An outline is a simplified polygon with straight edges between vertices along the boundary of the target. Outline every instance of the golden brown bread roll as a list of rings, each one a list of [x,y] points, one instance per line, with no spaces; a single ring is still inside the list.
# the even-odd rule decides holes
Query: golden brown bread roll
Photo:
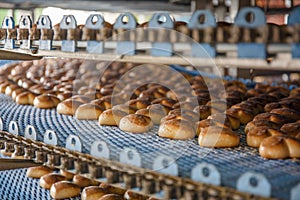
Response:
[[[211,115],[211,107],[206,105],[200,105],[196,107],[192,110],[196,113],[199,114],[200,118],[200,120],[207,119],[207,117]]]
[[[75,115],[77,109],[82,103],[78,101],[72,99],[68,99],[64,101],[63,101],[58,104],[56,109],[59,114],[70,115]]]
[[[134,108],[124,104],[118,104],[120,105],[116,105],[111,108],[114,110],[119,110],[127,113],[128,114],[134,114],[136,112],[136,108],[135,110]]]
[[[231,115],[229,116],[233,116],[239,119],[241,124],[246,124],[251,121],[252,121],[252,120],[254,116],[252,112],[248,110],[239,108],[231,108],[226,110],[226,114]]]
[[[129,190],[128,189],[124,195],[124,198],[130,200],[146,200],[150,197],[146,195],[135,191]]]
[[[300,132],[300,121],[296,121],[298,122],[284,124],[281,128],[280,131],[281,131],[286,134],[289,135],[293,136],[299,134]]]
[[[44,175],[49,174],[53,172],[53,169],[49,167],[45,166],[34,166],[36,167],[31,167],[27,169],[26,176],[32,178],[40,178]]]
[[[98,199],[99,200],[123,200],[125,199],[121,196],[117,194],[107,194],[103,196]]]
[[[278,130],[270,128],[266,126],[260,126],[250,129],[247,133],[247,138],[246,136],[247,144],[247,145],[253,147],[258,148],[263,140],[268,137],[274,135],[283,135],[281,134],[283,133]]]
[[[51,187],[50,192],[51,197],[55,199],[63,199],[75,197],[80,195],[81,189],[79,186],[71,182],[65,181],[55,182]]]
[[[92,101],[92,99],[86,96],[82,95],[75,95],[71,97],[73,100],[81,102],[83,104],[88,103]]]
[[[265,158],[272,159],[296,158],[300,158],[300,140],[295,138],[289,137],[288,136],[276,135],[277,136],[272,136],[265,139],[264,139],[260,145],[259,150],[260,155]]]
[[[133,133],[143,133],[149,131],[153,126],[153,122],[152,124],[151,118],[143,115],[135,114],[130,114],[128,115],[127,115],[120,120],[119,127],[121,130],[126,131]]]
[[[274,109],[269,113],[273,113],[281,115],[287,119],[288,121],[293,122],[299,120],[300,120],[300,112],[296,110],[288,108],[276,108],[278,109]]]
[[[121,195],[119,196],[123,196],[125,194],[126,190],[122,188],[111,185],[105,183],[101,183],[99,186],[99,187],[104,189],[107,190],[107,193],[111,193]]]
[[[281,115],[273,113],[263,113],[256,115],[253,119],[253,121],[268,121],[273,122],[277,124],[281,125],[285,123],[288,123],[288,120],[284,117]]]
[[[55,95],[49,94],[43,94],[41,95],[40,95],[34,98],[33,104],[36,108],[40,108],[45,109],[55,108],[60,101]]]
[[[26,90],[22,88],[18,88],[14,90],[13,89],[12,95],[11,95],[13,100],[16,101],[16,97],[20,94],[24,92],[26,92]]]
[[[73,183],[74,183],[81,187],[82,188],[89,186],[94,186],[99,185],[99,182],[88,178],[81,175],[76,174],[76,175],[73,176]]]
[[[5,89],[5,95],[10,96],[12,96],[13,91],[20,88],[18,85],[13,84],[9,84]]]
[[[66,170],[60,169],[60,174],[66,177],[67,180],[72,180],[74,175],[75,175],[75,174]]]
[[[37,95],[29,91],[25,91],[27,92],[20,93],[20,94],[16,96],[15,102],[18,104],[23,105],[33,105],[34,100]]]
[[[145,108],[150,105],[150,102],[146,100],[136,99],[132,100],[131,100],[125,103],[126,106],[129,106],[137,110]]]
[[[105,109],[104,107],[99,106],[95,104],[89,103],[85,104],[80,105],[76,110],[75,115],[75,116],[77,119],[86,120],[94,120],[98,119],[100,115]]]
[[[52,174],[47,174],[42,176],[40,179],[40,186],[44,188],[45,189],[50,189],[53,184],[60,181],[66,180],[66,177],[62,175],[58,174],[50,173]]]
[[[8,82],[4,82],[0,84],[0,92],[4,94],[5,94],[5,92],[6,88],[11,84],[7,81]]]
[[[91,200],[98,199],[103,196],[107,194],[108,194],[108,190],[104,188],[102,188],[98,186],[88,186],[90,187],[85,187],[82,192],[81,195],[81,199],[84,200]]]
[[[239,145],[240,140],[239,136],[234,133],[231,129],[228,129],[216,126],[208,126],[210,127],[203,128],[200,133],[199,135],[198,142],[200,146],[207,147],[225,148],[230,147],[235,147]]]
[[[158,135],[161,137],[173,139],[184,140],[190,139],[194,138],[196,134],[195,129],[191,124],[189,121],[182,119],[176,118],[174,119],[166,120],[162,122],[160,126],[158,131]]]
[[[98,119],[98,123],[101,125],[116,126],[118,126],[120,122],[121,119],[127,115],[128,115],[127,113],[120,110],[114,109],[110,109],[106,110],[102,113],[100,115]]]

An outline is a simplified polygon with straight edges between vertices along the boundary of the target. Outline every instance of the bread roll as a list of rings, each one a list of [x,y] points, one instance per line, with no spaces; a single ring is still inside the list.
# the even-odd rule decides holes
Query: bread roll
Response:
[[[33,105],[38,108],[46,109],[55,108],[60,101],[55,95],[49,94],[44,94],[40,95],[34,98]]]
[[[211,115],[211,107],[206,105],[200,105],[196,107],[192,110],[196,113],[199,114],[200,118],[200,120],[207,119],[207,117]]]
[[[125,200],[122,196],[115,194],[107,194],[103,196],[98,199],[99,200]]]
[[[44,188],[45,189],[50,189],[53,184],[60,181],[66,180],[66,177],[62,175],[58,174],[50,173],[52,174],[47,174],[42,176],[40,179],[40,186]]]
[[[69,115],[75,115],[77,109],[82,103],[78,101],[72,99],[68,99],[64,101],[59,103],[56,108],[58,113],[60,114]]]
[[[83,95],[75,95],[71,97],[73,100],[81,102],[83,104],[88,103],[92,101],[93,100],[88,97]]]
[[[262,157],[270,159],[282,159],[291,157],[292,158],[300,158],[300,140],[286,136],[278,135],[274,136],[272,136],[267,138],[263,140],[259,148],[259,152]]]
[[[129,190],[128,189],[124,195],[125,199],[134,200],[146,200],[150,197],[146,195],[135,191]]]
[[[76,174],[70,172],[66,170],[60,169],[60,174],[66,177],[67,180],[72,180],[74,175]]]
[[[21,88],[17,85],[13,84],[9,84],[5,89],[5,95],[10,96],[12,96],[13,91],[18,89]]]
[[[150,117],[153,123],[156,124],[160,124],[161,119],[166,116],[166,114],[165,109],[161,107],[154,106],[152,105],[156,105],[158,104],[154,104],[147,107],[148,108],[141,109],[136,112],[136,114],[144,115]]]
[[[75,115],[76,118],[82,120],[93,120],[98,119],[100,115],[105,109],[106,108],[90,103],[86,103],[88,104],[83,104],[79,106],[76,110]]]
[[[233,116],[239,119],[241,124],[246,124],[251,121],[252,121],[252,120],[254,116],[252,112],[248,110],[239,108],[231,108],[227,110],[226,109],[226,114]]]
[[[74,183],[81,187],[82,188],[89,186],[93,186],[94,184],[94,186],[99,185],[99,182],[93,180],[88,178],[81,175],[76,174],[76,175],[73,176],[73,183]]]
[[[134,133],[141,133],[149,131],[153,126],[153,124],[150,117],[145,116],[143,115],[133,114],[129,114],[121,119],[119,124],[119,128],[124,131],[126,131]]]
[[[128,115],[127,113],[120,110],[114,109],[109,109],[107,110],[106,110],[102,113],[101,113],[99,117],[98,122],[100,125],[117,126],[119,125],[120,121],[124,116]]]
[[[161,137],[173,139],[183,140],[190,139],[194,138],[196,134],[194,127],[191,124],[191,123],[183,119],[174,118],[176,119],[172,119],[164,121],[160,126],[158,131],[158,135]]]
[[[291,122],[295,122],[294,121],[300,120],[300,112],[296,110],[288,108],[276,108],[278,109],[274,109],[269,113],[273,113],[281,115]]]
[[[235,147],[239,145],[240,140],[239,136],[234,133],[233,132],[231,129],[226,129],[221,127],[215,126],[208,126],[210,127],[203,128],[200,133],[199,135],[198,142],[200,146],[205,147],[211,147],[222,148]]]
[[[13,90],[12,95],[11,95],[13,100],[15,101],[17,96],[22,93],[25,92],[26,92],[26,90],[22,88],[18,88],[18,89]]]
[[[27,91],[26,92],[20,93],[20,94],[16,96],[15,102],[18,104],[23,105],[33,105],[34,100],[36,96],[34,93]]]
[[[31,167],[27,169],[26,176],[32,178],[40,178],[45,175],[48,174],[52,173],[53,171],[53,169],[46,166],[34,166],[36,167]]]
[[[272,129],[266,126],[260,126],[250,129],[247,133],[247,138],[246,136],[247,144],[247,145],[253,147],[258,148],[263,140],[268,137],[274,135],[281,135],[283,134],[279,131],[275,129]]]
[[[55,183],[51,186],[50,193],[51,197],[55,199],[63,199],[75,197],[80,195],[81,189],[79,186],[71,182],[65,181],[61,181],[56,183]]]
[[[125,194],[126,190],[122,188],[107,184],[108,183],[101,183],[99,186],[99,187],[104,189],[107,190],[107,193],[111,193],[121,195],[119,196],[123,196]]]
[[[280,130],[284,133],[292,136],[295,135],[296,135],[300,133],[300,121],[296,121],[298,122],[284,124],[281,128]]]
[[[88,186],[90,187],[85,187],[82,192],[81,195],[81,199],[84,200],[91,200],[98,199],[103,196],[109,193],[108,192],[105,188],[102,188],[98,186]]]
[[[112,110],[119,110],[127,113],[128,114],[134,114],[136,112],[136,108],[135,110],[134,108],[124,104],[118,104],[120,105],[116,105],[112,107]]]
[[[133,99],[135,100],[131,100],[125,103],[125,105],[129,106],[137,110],[145,108],[151,104],[149,101],[145,100],[137,99]]]

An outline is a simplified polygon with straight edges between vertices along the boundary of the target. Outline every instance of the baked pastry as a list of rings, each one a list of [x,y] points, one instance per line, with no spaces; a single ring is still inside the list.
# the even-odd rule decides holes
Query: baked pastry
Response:
[[[75,115],[75,113],[77,109],[82,103],[78,101],[72,99],[68,99],[64,101],[63,101],[58,104],[56,109],[59,114],[70,115]]]
[[[120,105],[116,105],[111,108],[113,110],[119,110],[127,113],[128,114],[134,114],[136,111],[137,110],[132,107],[124,104],[118,104]]]
[[[166,111],[165,113],[164,109],[157,109],[154,107],[147,107],[149,108],[144,108],[136,111],[136,114],[144,115],[145,116],[150,117],[153,123],[156,124],[160,124],[161,119],[166,116]],[[154,103],[153,105],[155,105]]]
[[[66,180],[66,177],[62,175],[58,174],[50,173],[52,174],[47,174],[42,176],[40,179],[40,186],[44,188],[45,189],[50,189],[53,184],[60,181]]]
[[[71,182],[67,181],[61,181],[56,183],[55,183],[51,186],[50,193],[51,197],[55,199],[63,199],[75,197],[80,195],[81,189],[79,186]]]
[[[82,120],[94,120],[98,119],[100,115],[105,109],[104,107],[99,106],[95,104],[89,103],[85,104],[83,104],[79,106],[76,110],[75,115],[76,118]]]
[[[239,145],[240,139],[238,135],[234,133],[231,129],[227,129],[222,127],[216,126],[208,126],[210,127],[203,128],[200,133],[198,138],[198,142],[200,146],[205,147],[225,148],[231,147],[235,147]]]
[[[300,132],[300,121],[296,121],[298,122],[284,124],[280,129],[280,131],[281,131],[286,134],[291,136],[295,136],[299,134]]]
[[[287,119],[287,120],[291,122],[296,122],[294,121],[300,120],[300,112],[296,110],[289,108],[276,108],[278,109],[274,109],[269,113],[273,113],[281,115]]]
[[[263,140],[268,137],[274,135],[283,135],[281,134],[283,133],[278,130],[270,128],[266,126],[260,126],[253,128],[248,131],[247,133],[246,142],[247,140],[247,145],[253,147],[258,148]]]
[[[231,108],[226,110],[226,114],[231,115],[229,116],[233,116],[239,119],[241,124],[246,124],[251,121],[252,121],[252,120],[254,116],[254,114],[250,111],[245,109],[237,108]]]
[[[34,98],[33,105],[38,108],[46,109],[55,108],[60,101],[55,95],[49,94],[44,94],[40,95]]]
[[[82,188],[89,186],[94,186],[99,185],[99,182],[88,178],[81,175],[76,174],[76,175],[73,176],[73,183],[74,183],[81,187]]]
[[[103,196],[109,193],[108,192],[105,188],[102,188],[98,186],[88,186],[90,187],[85,187],[82,192],[81,195],[81,199],[84,200],[91,200],[98,199]]]
[[[192,110],[196,113],[199,114],[200,120],[207,119],[207,117],[211,115],[211,107],[206,105],[200,105],[196,107]]]
[[[121,130],[134,133],[141,133],[149,131],[153,126],[153,124],[150,117],[148,117],[143,115],[135,114],[131,114],[127,115],[120,120],[119,127]]]
[[[123,197],[117,194],[107,194],[103,196],[98,199],[99,200],[125,200]]]
[[[104,189],[107,190],[107,193],[117,194],[121,196],[123,196],[125,194],[126,190],[122,188],[116,187],[117,186],[110,185],[106,183],[101,183],[99,186],[99,187]]]
[[[15,102],[18,104],[23,105],[33,105],[34,100],[37,95],[29,91],[25,91],[27,92],[20,93],[20,94],[16,96]]]
[[[186,120],[177,118],[174,119],[166,120],[162,122],[160,126],[158,131],[158,135],[161,137],[173,139],[184,140],[191,139],[195,137],[196,133],[194,128],[191,124],[191,123]]]
[[[128,115],[127,113],[120,110],[114,109],[109,109],[104,111],[103,111],[100,115],[98,119],[98,123],[101,125],[116,126],[118,126],[120,122],[121,119],[127,115]]]
[[[300,140],[295,138],[290,137],[281,135],[275,135],[277,136],[272,136],[265,139],[264,139],[260,145],[259,150],[260,155],[265,158],[272,159],[296,158],[300,158]]]
[[[49,167],[45,166],[34,166],[36,167],[31,167],[27,169],[26,176],[32,178],[40,178],[45,175],[48,174],[52,173],[53,171],[53,169]]]
[[[66,170],[64,170],[60,169],[60,174],[66,177],[67,180],[72,180],[74,175],[75,175],[75,174]]]

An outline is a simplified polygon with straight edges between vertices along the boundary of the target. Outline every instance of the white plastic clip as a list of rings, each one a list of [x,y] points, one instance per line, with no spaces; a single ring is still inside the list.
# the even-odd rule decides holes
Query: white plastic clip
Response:
[[[82,152],[82,143],[79,137],[75,135],[69,135],[66,140],[66,148],[70,150],[75,151]]]
[[[19,134],[19,130],[18,125],[16,121],[11,121],[9,124],[9,133],[11,133],[15,135],[18,135]]]
[[[152,169],[156,171],[158,171],[165,174],[168,174],[176,176],[178,175],[178,166],[174,159],[172,157],[168,157],[163,155],[159,155],[154,161]]]
[[[25,138],[27,138],[33,140],[37,140],[36,131],[34,127],[35,126],[29,125],[27,125],[25,129],[25,133],[24,134]]]
[[[201,182],[216,185],[220,185],[221,183],[221,176],[219,172],[215,166],[211,164],[205,163],[204,162],[195,166],[192,170],[191,175],[191,179]]]
[[[52,130],[46,130],[45,134],[44,135],[44,143],[52,145],[57,145],[58,143],[58,141],[56,133]]]
[[[119,157],[120,162],[127,164],[133,165],[136,166],[141,167],[141,157],[138,151],[134,149],[129,148],[125,148],[121,151],[120,155],[120,159]]]
[[[91,147],[91,155],[99,158],[104,158],[109,159],[110,157],[110,151],[106,142],[102,141],[94,141]]]
[[[237,182],[237,188],[240,192],[241,191],[262,196],[266,197],[270,197],[271,193],[271,186],[269,182],[265,176],[259,173],[249,172],[247,172],[240,177]]]

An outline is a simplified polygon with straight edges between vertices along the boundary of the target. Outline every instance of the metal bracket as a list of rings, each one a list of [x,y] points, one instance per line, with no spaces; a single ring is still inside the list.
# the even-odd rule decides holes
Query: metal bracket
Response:
[[[296,186],[291,189],[291,195],[290,200],[298,200],[300,196],[300,183],[296,185]]]
[[[58,140],[57,135],[53,130],[46,130],[46,132],[45,132],[43,140],[44,140],[44,143],[56,146],[58,144]]]
[[[35,126],[29,125],[27,125],[25,129],[24,137],[32,140],[37,140],[37,136],[36,131],[34,127]]]
[[[87,19],[85,25],[85,27],[89,29],[98,30],[104,27],[104,23],[105,21],[102,15],[98,14],[91,14]],[[100,54],[104,52],[104,44],[102,41],[90,40],[91,41],[87,41],[87,45],[86,50],[90,53],[96,53]],[[94,23],[93,20],[96,18],[97,19]]]
[[[240,192],[241,191],[262,196],[269,197],[271,196],[271,186],[269,182],[265,176],[259,173],[247,172],[240,177],[237,182],[237,188]]]
[[[32,27],[32,21],[29,15],[22,15],[19,22],[19,28],[22,29],[26,29],[30,30]],[[29,37],[27,40],[22,40],[21,43],[20,48],[25,49],[30,49],[31,47],[31,41]]]
[[[14,29],[15,25],[15,23],[13,17],[9,16],[6,16],[3,21],[2,23],[2,27],[3,29],[7,29],[7,33],[8,33],[8,29]],[[13,39],[7,39],[6,37],[5,41],[4,48],[9,49],[14,49],[15,47],[15,40]]]
[[[47,15],[41,15],[38,20],[37,23],[37,28],[40,29],[52,29],[52,23],[50,17]],[[39,42],[39,49],[44,50],[51,50],[52,48],[52,40],[42,40],[42,38]]]
[[[264,13],[260,8],[256,7],[245,7],[240,10],[237,15],[235,21],[235,25],[246,28],[257,28],[265,25],[266,23],[266,18]],[[241,58],[260,58],[265,59],[267,55],[266,54],[266,48],[265,44],[251,43],[240,43],[236,46],[238,47],[238,57]],[[252,20],[247,20],[247,15],[252,15]]]
[[[68,29],[66,30],[72,29],[76,29],[77,27],[77,23],[75,17],[72,15],[64,15],[60,23],[60,29]],[[75,40],[62,40],[61,50],[67,52],[74,52],[76,51],[77,43]]]
[[[216,27],[216,22],[215,18],[211,12],[207,10],[198,10],[193,13],[193,14],[187,26],[191,29],[204,29],[210,27]],[[207,43],[192,43],[191,46],[191,51],[192,57],[204,58],[208,58],[215,57],[216,55],[216,51],[214,47]]]
[[[66,140],[66,145],[65,147],[70,150],[75,151],[82,152],[82,143],[79,137],[75,135],[69,135]]]
[[[91,155],[99,158],[104,158],[109,159],[110,157],[110,151],[106,142],[102,141],[94,141],[91,147],[91,152],[90,150]]]
[[[19,135],[19,129],[18,125],[16,121],[10,121],[9,126],[8,132],[14,134],[15,135]]]
[[[191,179],[201,182],[216,185],[221,185],[221,177],[220,173],[214,165],[206,163],[202,163],[197,165],[192,169],[191,175]]]
[[[115,29],[119,29],[132,30],[136,28],[137,23],[135,18],[132,14],[127,12],[128,13],[120,14],[118,17],[113,27]],[[128,55],[133,55],[135,54],[136,44],[134,41],[118,41],[117,43],[116,52],[117,54]],[[126,19],[128,20],[125,20]]]
[[[141,167],[142,164],[141,159],[140,153],[135,149],[129,148],[125,148],[120,152],[120,156],[119,161],[123,163],[132,165],[136,166]]]
[[[178,166],[176,162],[173,158],[168,156],[160,155],[154,161],[152,169],[160,172],[166,174],[175,175],[173,176],[178,176]]]
[[[174,28],[174,22],[173,20],[168,13],[154,13],[154,14],[148,24],[149,28],[153,28],[157,29],[159,28],[172,29]],[[168,42],[154,42],[150,51],[150,54],[153,56],[164,56],[169,57],[173,55],[173,44]]]
[[[0,129],[1,131],[4,130],[3,127],[3,121],[1,117],[0,118]]]

